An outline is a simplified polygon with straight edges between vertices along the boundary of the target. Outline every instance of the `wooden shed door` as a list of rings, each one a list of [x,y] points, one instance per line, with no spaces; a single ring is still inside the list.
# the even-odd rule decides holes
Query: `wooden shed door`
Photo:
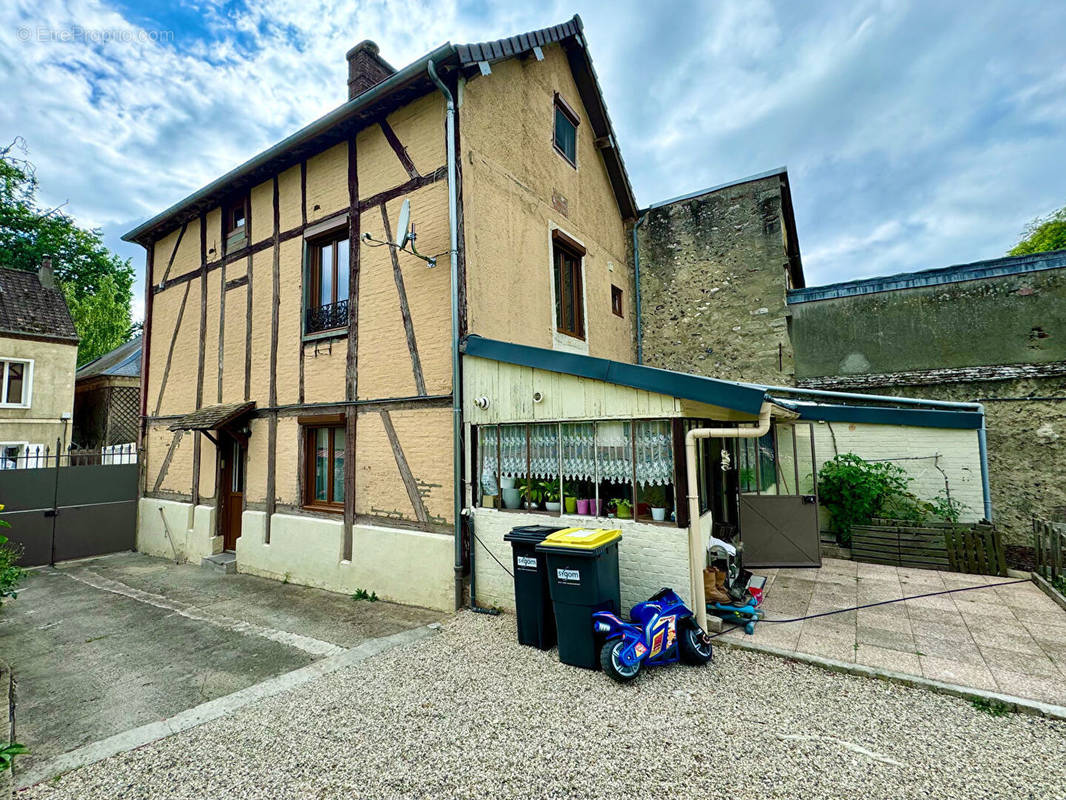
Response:
[[[236,439],[220,432],[220,453],[222,460],[220,473],[221,523],[224,550],[231,551],[236,549],[236,541],[240,537],[245,479],[245,450],[242,444]]]

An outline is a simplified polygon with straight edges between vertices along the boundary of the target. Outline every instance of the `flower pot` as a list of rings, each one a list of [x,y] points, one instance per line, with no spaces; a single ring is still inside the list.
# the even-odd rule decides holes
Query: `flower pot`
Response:
[[[591,513],[590,508],[592,501],[586,499],[576,500],[576,512],[580,515],[588,515]]]
[[[652,517],[654,521],[664,521],[666,517],[666,508],[652,507],[651,509]]]
[[[502,497],[505,508],[510,509],[519,509],[521,501],[519,489],[512,487],[506,487],[502,489]]]
[[[537,510],[539,507],[538,502],[526,501],[524,505],[525,509],[530,510]]]
[[[552,512],[556,512],[560,511],[561,503],[557,501],[555,502],[549,501],[545,501],[545,510]]]
[[[566,513],[570,514],[574,514],[576,512],[577,504],[577,497],[565,497],[565,505]]]
[[[616,508],[616,514],[617,518],[622,519],[632,519],[632,508],[624,506],[620,506]]]
[[[515,488],[515,483],[516,479],[513,477],[509,477],[501,476],[499,479],[500,487],[503,489],[511,489]]]
[[[496,501],[497,495],[491,494],[484,494],[482,500],[482,508],[494,508],[496,505]]]

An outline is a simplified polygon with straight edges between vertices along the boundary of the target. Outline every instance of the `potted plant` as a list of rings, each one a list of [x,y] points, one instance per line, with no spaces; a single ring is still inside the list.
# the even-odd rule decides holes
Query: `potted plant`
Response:
[[[577,509],[577,498],[574,493],[575,487],[568,485],[564,481],[563,486],[563,501],[566,513],[569,514],[575,514]]]
[[[499,476],[499,482],[501,489],[511,489],[515,488],[516,482],[515,477],[511,476]]]
[[[664,521],[666,517],[666,492],[663,486],[652,485],[645,489],[643,495],[644,499],[650,506],[653,520],[658,521]]]
[[[536,509],[543,497],[543,486],[542,482],[532,478],[523,478],[519,483],[518,491],[520,491],[526,509]]]
[[[508,509],[518,509],[521,505],[521,493],[520,489],[516,487],[516,478],[507,476],[500,476],[499,481],[501,494],[504,507]]]
[[[625,499],[620,499],[615,501],[615,513],[617,518],[622,519],[632,519],[632,501]]]
[[[558,482],[552,481],[545,481],[542,485],[542,495],[545,502],[545,509],[552,512],[559,512],[561,507],[560,496],[560,491]]]
[[[576,502],[576,513],[579,515],[587,515],[591,514],[590,507],[594,501],[587,499],[578,499]]]

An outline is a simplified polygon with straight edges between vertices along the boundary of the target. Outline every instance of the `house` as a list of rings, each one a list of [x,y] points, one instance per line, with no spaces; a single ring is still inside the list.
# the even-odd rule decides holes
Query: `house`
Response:
[[[137,336],[78,369],[75,375],[75,388],[73,422],[73,440],[79,448],[88,449],[112,448],[137,443],[139,428],[141,354],[141,336]]]
[[[27,459],[46,448],[53,452],[65,450],[71,440],[71,424],[78,337],[63,295],[56,285],[51,258],[45,256],[37,273],[13,269],[0,269],[0,469],[27,466]]]
[[[826,439],[939,437],[958,453],[948,465],[968,493],[981,493],[980,414],[960,408],[877,399],[857,407],[814,391],[806,400],[759,385],[638,366],[636,285],[630,247],[638,212],[578,17],[560,25],[491,42],[442,46],[398,71],[383,60],[375,44],[365,41],[348,52],[348,102],[126,234],[147,251],[146,314],[141,378],[142,472],[138,550],[194,561],[230,553],[237,570],[350,593],[362,587],[390,600],[453,609],[469,594],[512,605],[483,550],[503,550],[503,532],[530,519],[567,524],[603,524],[609,506],[623,529],[623,596],[637,597],[647,581],[686,587],[698,539],[723,524],[764,542],[763,563],[818,563],[815,473]],[[690,430],[727,425],[748,439],[703,440],[693,470],[682,469]],[[558,509],[514,508],[526,488],[525,502],[558,503]],[[695,514],[687,511],[686,492],[701,486]],[[744,528],[745,514],[772,522]],[[801,518],[803,536],[782,532]]]

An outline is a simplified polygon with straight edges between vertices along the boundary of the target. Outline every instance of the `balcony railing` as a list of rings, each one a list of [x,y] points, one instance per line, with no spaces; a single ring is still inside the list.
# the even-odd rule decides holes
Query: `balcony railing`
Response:
[[[328,304],[306,310],[305,331],[311,333],[345,327],[348,323],[348,300],[342,300],[335,303]]]

